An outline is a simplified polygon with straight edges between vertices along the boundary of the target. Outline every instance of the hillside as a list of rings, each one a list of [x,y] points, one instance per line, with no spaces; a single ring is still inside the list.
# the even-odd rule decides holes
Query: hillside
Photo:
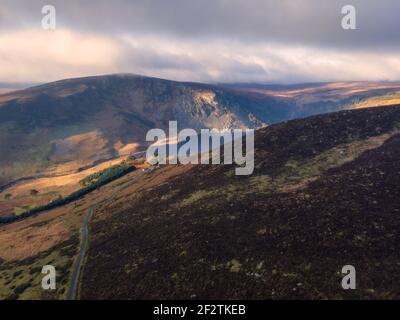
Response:
[[[265,122],[274,122],[287,117],[290,106],[271,97],[257,97],[209,85],[190,83],[184,83],[132,75],[112,75],[65,80],[10,93],[0,96],[0,146],[2,153],[0,160],[0,185],[20,177],[35,176],[39,174],[52,175],[70,173],[107,160],[143,149],[147,131],[152,128],[167,128],[169,120],[178,120],[179,126],[197,129],[208,128],[259,127]]]
[[[0,186],[20,178],[58,176],[77,172],[111,159],[125,156],[130,153],[142,150],[146,147],[145,136],[148,130],[155,127],[166,129],[169,120],[177,120],[181,127],[198,129],[203,128],[232,128],[247,127],[256,128],[291,119],[304,117],[314,114],[340,110],[348,104],[367,96],[382,95],[399,86],[398,84],[341,83],[335,84],[305,85],[292,87],[278,86],[213,85],[172,81],[127,74],[121,74],[63,80],[1,95],[0,96],[0,148],[2,152],[0,159]]]
[[[355,101],[346,108],[351,109],[357,109],[364,108],[377,107],[394,105],[398,105],[400,102],[400,91],[393,91],[383,95],[368,97],[361,99]]]
[[[397,93],[400,88],[400,83],[396,82],[335,82],[331,83],[317,83],[290,85],[274,85],[252,84],[225,84],[226,87],[233,88],[238,91],[269,96],[286,101],[288,103],[296,106],[296,107],[291,119],[305,117],[314,114],[319,114],[336,111],[343,109],[364,108],[362,107],[392,105],[398,104],[398,97]]]
[[[185,298],[220,299],[345,298],[390,299],[399,297],[400,278],[397,271],[400,260],[400,244],[398,237],[400,222],[398,203],[400,193],[398,173],[400,169],[400,106],[389,107],[344,111],[274,125],[257,131],[255,143],[256,150],[255,171],[251,176],[234,176],[234,166],[172,166],[162,167],[148,174],[145,179],[126,188],[113,201],[98,208],[91,224],[91,243],[81,285],[81,299],[180,299]],[[357,271],[358,290],[343,291],[341,287],[341,268],[348,263],[354,265]]]

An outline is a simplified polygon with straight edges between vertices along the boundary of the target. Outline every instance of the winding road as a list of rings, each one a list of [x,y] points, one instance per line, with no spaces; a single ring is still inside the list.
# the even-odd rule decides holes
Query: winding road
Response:
[[[67,300],[75,300],[77,295],[78,284],[83,263],[84,259],[88,246],[89,242],[88,237],[88,224],[94,212],[94,206],[90,206],[84,220],[82,227],[82,245],[80,249],[78,257],[75,263],[74,269],[73,271],[71,283],[67,295]]]

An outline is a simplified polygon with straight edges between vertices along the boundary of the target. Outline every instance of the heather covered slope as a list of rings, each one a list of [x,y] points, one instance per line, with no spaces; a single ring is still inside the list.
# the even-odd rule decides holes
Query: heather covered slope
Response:
[[[91,227],[91,243],[81,285],[81,298],[145,298],[253,298],[260,299],[299,298],[323,299],[328,298],[399,298],[400,241],[399,237],[400,219],[399,210],[400,184],[400,106],[360,110],[344,111],[280,124],[259,130],[256,135],[256,168],[253,175],[246,177],[234,176],[234,166],[201,166],[189,167],[180,174],[166,180],[161,178],[183,167],[158,168],[147,177],[152,184],[128,190],[111,204],[96,211]],[[341,287],[341,268],[349,263],[357,269],[357,291],[344,291]]]

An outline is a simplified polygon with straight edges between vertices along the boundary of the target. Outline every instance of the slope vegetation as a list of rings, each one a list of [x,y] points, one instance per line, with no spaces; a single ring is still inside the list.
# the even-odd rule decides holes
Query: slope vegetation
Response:
[[[400,223],[398,201],[400,194],[399,182],[400,158],[400,106],[343,111],[280,124],[259,130],[256,135],[256,168],[254,174],[248,177],[234,176],[234,166],[180,166],[162,167],[148,175],[149,185],[131,186],[111,204],[98,208],[91,226],[91,242],[81,286],[81,298],[99,299],[200,298],[234,299],[238,298],[255,299],[309,298],[314,299],[339,298],[398,299],[400,283],[398,268],[400,264],[400,244],[398,234]],[[357,290],[346,290],[341,289],[342,267],[348,264],[355,266],[357,273]]]

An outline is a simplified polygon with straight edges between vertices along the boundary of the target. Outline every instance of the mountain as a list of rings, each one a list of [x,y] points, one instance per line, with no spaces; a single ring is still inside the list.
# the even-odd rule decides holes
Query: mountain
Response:
[[[169,120],[177,120],[181,128],[219,128],[260,127],[265,122],[274,122],[287,117],[292,106],[267,96],[259,97],[209,85],[193,83],[184,83],[132,75],[112,75],[105,76],[65,80],[10,93],[0,96],[0,146],[2,153],[0,160],[1,184],[17,178],[42,174],[65,174],[119,156],[142,150],[146,146],[145,137],[148,130],[152,128],[167,129]]]
[[[223,86],[244,92],[270,96],[295,106],[291,119],[305,117],[314,114],[318,114],[337,111],[343,109],[349,109],[376,106],[393,105],[398,104],[398,98],[400,90],[400,83],[396,82],[335,82],[333,83],[317,83],[286,85],[243,84],[223,84]]]
[[[177,120],[180,128],[237,128],[244,127],[257,128],[264,125],[324,112],[340,110],[348,103],[361,96],[352,84],[327,84],[292,86],[234,85],[214,85],[179,82],[126,74],[62,80],[18,91],[14,91],[0,96],[0,146],[2,153],[0,160],[0,186],[17,179],[44,176],[53,176],[76,172],[102,162],[142,150],[146,147],[145,136],[148,130],[155,127],[166,129],[170,120]],[[362,94],[383,94],[394,88],[396,84],[376,84],[368,86],[364,84],[366,88]]]
[[[22,89],[34,86],[36,84],[30,83],[10,83],[0,82],[0,95],[3,94],[8,93],[13,91],[22,90]]]
[[[80,287],[81,298],[88,299],[280,299],[296,298],[305,299],[398,299],[400,252],[398,232],[400,225],[400,211],[398,204],[400,193],[400,106],[343,111],[277,124],[257,130],[255,137],[255,172],[249,176],[235,176],[233,165],[165,166],[144,175],[142,179],[129,183],[112,201],[97,208],[90,227],[91,233],[90,247]],[[346,265],[353,265],[357,272],[357,290],[342,290],[342,267]]]

